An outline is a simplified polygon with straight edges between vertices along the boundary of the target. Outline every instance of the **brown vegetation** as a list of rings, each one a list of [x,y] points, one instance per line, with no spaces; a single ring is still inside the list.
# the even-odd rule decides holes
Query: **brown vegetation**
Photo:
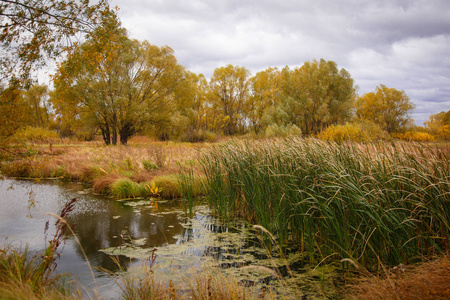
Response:
[[[349,298],[354,299],[395,300],[406,299],[410,300],[441,299],[450,299],[450,260],[448,256],[436,259],[414,266],[398,266],[390,270],[386,270],[385,276],[373,276],[365,277],[356,284],[349,286]]]
[[[11,161],[1,163],[0,169],[3,174],[10,177],[43,179],[50,178],[58,178],[64,180],[79,181],[93,185],[94,192],[111,195],[111,185],[119,179],[127,178],[136,183],[145,185],[153,180],[159,188],[161,197],[173,198],[181,196],[180,191],[176,190],[176,176],[180,171],[180,167],[189,165],[199,172],[200,167],[196,165],[198,149],[208,146],[204,144],[195,144],[164,142],[155,142],[140,138],[131,140],[128,146],[107,147],[96,143],[64,144],[60,145],[36,145],[32,148],[25,149],[15,151],[22,154],[10,157]]]

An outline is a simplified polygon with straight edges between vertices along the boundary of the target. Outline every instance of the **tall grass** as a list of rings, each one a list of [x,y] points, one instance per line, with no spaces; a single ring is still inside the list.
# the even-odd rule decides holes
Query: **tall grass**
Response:
[[[448,250],[450,231],[450,169],[448,157],[438,151],[412,144],[358,144],[354,143],[340,144],[309,139],[290,138],[292,139],[243,142],[234,141],[215,146],[203,154],[201,161],[205,174],[210,204],[220,216],[229,220],[238,216],[260,225],[275,233],[281,244],[293,244],[297,249],[309,252],[312,258],[318,256],[338,255],[342,258],[349,258],[367,267],[375,267],[380,264],[396,264],[420,257]]]
[[[48,246],[43,253],[30,254],[27,247],[23,250],[7,245],[0,248],[0,299],[79,299],[82,293],[76,289],[72,289],[70,284],[65,281],[65,275],[55,275],[54,272],[57,265],[55,261],[60,256],[59,249],[60,245],[63,244],[66,237],[71,228],[63,219],[73,210],[76,199],[71,199],[62,209],[59,219],[55,222],[56,231]],[[49,226],[47,221],[45,232],[47,232]]]

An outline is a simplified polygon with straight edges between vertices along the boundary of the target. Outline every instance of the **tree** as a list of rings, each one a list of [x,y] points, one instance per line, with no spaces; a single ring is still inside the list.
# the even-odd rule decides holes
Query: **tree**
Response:
[[[27,107],[23,95],[23,91],[12,87],[8,87],[6,88],[0,87],[0,124],[1,122],[0,131],[0,147],[7,145],[10,139],[19,128],[25,124],[28,124],[29,120],[27,119],[28,115],[26,111]]]
[[[105,144],[116,144],[119,136],[121,144],[127,144],[128,139],[146,126],[162,124],[168,120],[173,106],[173,93],[184,79],[185,71],[183,67],[178,64],[171,48],[154,46],[145,41],[141,42],[129,39],[117,18],[111,17],[108,22],[89,35],[89,39],[69,55],[66,61],[61,64],[55,79],[55,94],[52,100],[58,114],[64,118],[79,119],[83,123],[100,128]]]
[[[177,113],[175,113],[173,117],[177,120],[178,136],[183,140],[191,142],[199,142],[205,140],[205,136],[207,128],[207,112],[208,110],[206,97],[208,89],[208,84],[206,79],[203,74],[197,74],[190,72],[186,72],[186,79],[181,87],[176,89],[174,97],[177,107],[176,106]]]
[[[10,86],[6,88],[0,88],[0,127],[1,145],[6,146],[9,142],[11,137],[15,135],[17,131],[27,126],[44,128],[48,126],[50,122],[50,114],[47,100],[48,100],[47,86],[43,85],[35,85],[26,90],[20,89]]]
[[[430,115],[429,119],[425,124],[430,132],[434,135],[435,135],[442,139],[449,140],[450,138],[450,110],[446,112],[444,111],[443,111],[439,113]]]
[[[263,129],[263,125],[261,122],[264,112],[268,107],[275,105],[277,97],[279,97],[280,91],[280,71],[276,68],[269,68],[266,70],[258,73],[250,79],[250,88],[251,94],[244,106],[245,115],[248,119],[253,130],[257,134]]]
[[[50,118],[50,109],[48,101],[48,87],[45,85],[32,85],[28,90],[24,92],[24,99],[27,105],[27,106],[32,122],[31,126],[44,128],[49,124]]]
[[[237,66],[227,65],[228,66],[217,68],[215,69],[210,82],[210,98],[215,114],[216,121],[219,127],[223,129],[224,133],[228,135],[233,135],[238,132],[239,125],[243,127],[243,123],[244,118],[243,114],[244,104],[247,100],[249,93],[249,72],[246,68]]]
[[[85,34],[91,32],[101,24],[103,19],[115,13],[109,7],[108,0],[100,0],[93,4],[86,0],[0,0],[0,43],[2,52],[0,61],[1,81],[7,80],[15,84],[30,84],[30,75],[32,71],[58,56],[71,45],[71,38],[78,33]]]
[[[410,115],[415,106],[411,103],[409,98],[403,90],[398,90],[394,88],[389,88],[384,85],[380,85],[375,91],[365,94],[357,99],[356,106],[356,117],[361,120],[369,121],[374,123],[390,134],[393,133],[400,132],[413,122],[413,121]]]
[[[299,127],[304,135],[316,134],[329,126],[333,124],[344,123],[351,118],[351,110],[355,96],[355,89],[353,80],[348,72],[344,69],[339,70],[335,62],[322,59],[319,61],[306,62],[302,67],[291,70],[287,67],[282,70],[280,82],[281,96],[279,101],[275,105],[279,107],[278,112],[283,111],[288,118],[287,125],[291,124]]]

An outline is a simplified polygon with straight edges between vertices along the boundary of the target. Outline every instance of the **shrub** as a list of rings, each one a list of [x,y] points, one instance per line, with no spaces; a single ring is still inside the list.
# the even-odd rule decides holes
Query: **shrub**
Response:
[[[217,141],[217,135],[214,133],[210,131],[200,129],[196,130],[194,129],[190,129],[192,130],[186,130],[182,136],[181,136],[180,140],[184,142],[198,143],[201,142],[213,142]]]
[[[341,141],[367,141],[384,140],[388,138],[387,133],[382,130],[379,126],[371,123],[347,123],[343,125],[332,125],[320,133],[318,134],[318,138],[330,141],[340,142]]]
[[[32,166],[30,161],[22,160],[17,160],[19,161],[15,161],[8,163],[0,164],[0,170],[4,175],[12,177],[29,177],[32,171]]]
[[[267,137],[280,137],[297,136],[301,136],[302,133],[300,128],[298,128],[295,124],[293,125],[283,125],[271,124],[266,128],[265,135]]]
[[[75,136],[78,141],[92,141],[94,140],[96,135],[96,131],[94,130],[83,130],[81,131],[77,132],[76,131]]]
[[[28,126],[22,129],[15,133],[15,138],[17,142],[22,143],[28,142],[33,143],[53,143],[59,140],[58,134],[54,131],[36,127]]]
[[[410,141],[423,142],[427,142],[435,140],[434,136],[426,132],[412,131],[406,131],[408,132],[394,134],[394,137],[403,140]]]

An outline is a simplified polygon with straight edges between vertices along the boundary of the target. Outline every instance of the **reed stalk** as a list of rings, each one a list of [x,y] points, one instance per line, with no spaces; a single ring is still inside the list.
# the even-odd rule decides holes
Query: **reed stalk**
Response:
[[[290,138],[285,139],[258,141],[233,141],[215,146],[202,154],[201,163],[205,174],[209,200],[212,208],[226,220],[242,217],[273,232],[282,245],[293,244],[300,250],[308,251],[313,256],[323,257],[337,252],[343,258],[350,258],[367,267],[376,267],[379,258],[386,264],[397,264],[448,250],[450,231],[450,168],[448,157],[439,151],[410,143],[374,143],[368,144],[327,142],[311,139]]]

